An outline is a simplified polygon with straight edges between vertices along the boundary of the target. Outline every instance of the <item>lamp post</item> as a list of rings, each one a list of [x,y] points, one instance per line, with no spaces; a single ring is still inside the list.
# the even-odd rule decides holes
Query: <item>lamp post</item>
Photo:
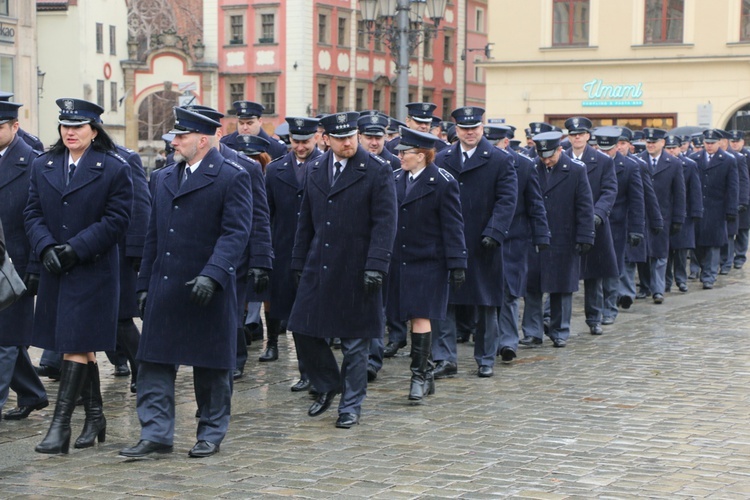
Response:
[[[410,58],[414,50],[424,38],[425,31],[438,29],[439,23],[443,19],[447,0],[360,0],[360,14],[367,27],[367,32],[370,37],[382,38],[390,47],[392,56],[396,62],[397,79],[396,84],[397,89],[395,114],[397,119],[404,121],[406,116],[406,106],[408,98],[408,82]],[[424,20],[428,15],[434,24],[434,28],[424,27]],[[393,115],[395,110],[390,110]]]

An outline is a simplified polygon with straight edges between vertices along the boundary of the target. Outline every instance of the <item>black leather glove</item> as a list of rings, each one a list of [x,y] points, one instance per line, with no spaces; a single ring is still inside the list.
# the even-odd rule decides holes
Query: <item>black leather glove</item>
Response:
[[[494,239],[488,236],[484,236],[481,241],[481,245],[483,248],[490,249],[494,249],[498,247],[499,246],[499,242],[498,242]]]
[[[295,281],[295,287],[297,287],[298,289],[301,279],[302,275],[302,271],[294,271]]]
[[[586,243],[576,243],[575,248],[576,252],[580,255],[584,255],[586,254],[592,249],[593,245]]]
[[[137,302],[139,313],[140,318],[143,320],[145,316],[146,303],[147,299],[148,291],[141,291],[137,293]]]
[[[628,243],[631,247],[635,247],[639,246],[643,239],[643,235],[639,233],[629,233],[628,236]]]
[[[2,265],[5,261],[5,249],[2,243],[0,241],[0,265]]]
[[[594,216],[595,228],[597,228],[601,225],[603,221],[601,217],[597,215]]]
[[[372,271],[366,270],[364,273],[364,289],[366,293],[371,294],[376,292],[380,290],[383,283],[383,279],[384,275],[379,271]]]
[[[730,223],[735,221],[737,217],[735,214],[727,214],[725,217],[726,222],[730,222]]]
[[[132,269],[137,273],[139,273],[141,265],[142,259],[139,257],[128,257],[127,260],[129,263]]]
[[[743,213],[747,211],[748,210],[748,206],[743,204],[740,204],[738,207],[738,211],[739,213]]]
[[[188,286],[192,287],[190,298],[191,302],[203,307],[209,304],[215,292],[218,287],[218,283],[211,278],[203,275],[200,275],[184,284]]]
[[[679,233],[682,227],[682,223],[672,223],[670,227],[670,235],[673,236]]]
[[[653,235],[658,235],[662,232],[663,228],[657,227],[652,227],[650,230]]]
[[[50,246],[44,250],[42,254],[42,262],[43,266],[49,273],[54,274],[60,274],[62,270],[62,267],[54,246]]]
[[[550,245],[545,243],[543,243],[535,245],[535,249],[537,253],[541,252],[549,248]]]
[[[462,287],[466,280],[465,269],[459,268],[455,269],[450,269],[450,278],[449,280],[451,285],[456,289],[458,289]]]
[[[59,245],[55,246],[54,249],[56,253],[60,263],[62,272],[65,272],[71,269],[79,262],[79,258],[72,247],[72,246],[66,243],[67,244]]]
[[[248,278],[252,278],[253,280],[255,293],[260,294],[267,290],[269,283],[270,279],[268,270],[263,268],[250,268],[247,274]]]
[[[23,278],[24,285],[26,286],[26,294],[31,296],[35,296],[38,292],[39,282],[39,274],[33,273],[26,273]]]

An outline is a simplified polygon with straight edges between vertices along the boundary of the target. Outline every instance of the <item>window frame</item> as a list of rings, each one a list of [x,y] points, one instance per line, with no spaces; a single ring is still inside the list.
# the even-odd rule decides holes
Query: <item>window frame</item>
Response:
[[[329,45],[329,21],[328,21],[330,17],[328,13],[320,12],[318,14],[318,24],[317,22],[318,35],[317,39],[319,44]]]
[[[227,45],[245,45],[245,16],[243,12],[242,14],[229,14],[228,17],[229,30],[227,32],[228,36]],[[236,29],[239,28],[239,38],[236,38]],[[235,24],[235,20],[240,20],[239,24]]]
[[[685,29],[685,0],[644,0],[644,32],[643,45],[650,45],[673,44],[680,44],[684,43]],[[669,32],[670,20],[680,20],[679,39],[668,38]],[[681,2],[681,17],[677,18],[669,18],[669,7],[671,2]],[[659,18],[649,18],[649,2],[661,2]],[[660,35],[658,40],[654,40],[653,33],[649,33],[650,21],[659,21],[660,27]]]
[[[551,45],[554,47],[584,47],[590,45],[590,22],[591,4],[590,0],[553,0],[552,5],[552,41]],[[556,21],[557,5],[566,5],[568,18],[564,21]],[[558,34],[557,29],[564,26],[567,30],[567,41],[557,41],[560,37]],[[585,11],[586,15],[584,20],[576,21],[576,15],[579,11],[576,4],[582,4],[581,6]],[[576,41],[576,27],[582,27],[586,30],[583,36],[586,39],[582,41]]]
[[[348,17],[344,16],[339,16],[337,19],[337,46],[342,47],[350,47],[350,33],[349,26]]]
[[[263,44],[269,44],[276,43],[276,19],[277,17],[275,12],[270,12],[267,11],[258,13],[258,32],[260,36],[258,38],[258,43]],[[271,30],[270,37],[268,32],[269,28]],[[270,24],[268,20],[269,16],[271,20]]]
[[[117,112],[119,103],[118,102],[118,82],[110,82],[110,111]]]
[[[117,55],[117,47],[116,26],[114,25],[109,25],[109,33],[110,55]]]
[[[274,115],[278,114],[277,105],[278,107],[278,89],[277,80],[275,79],[258,79],[257,86],[257,94],[259,97],[260,102],[264,107],[263,115]],[[267,85],[272,85],[272,90],[273,102],[268,101],[265,97],[269,92],[263,87]]]
[[[9,0],[0,0],[0,16],[6,17],[10,17],[11,9],[10,10],[10,5],[11,1]]]
[[[96,53],[101,54],[105,53],[104,52],[103,29],[103,23],[96,23],[95,32],[95,41]]]
[[[750,0],[740,0],[740,27],[739,40],[742,42],[750,42]]]
[[[96,90],[97,94],[96,99],[96,103],[102,108],[104,108],[105,100],[105,81],[97,78],[96,83]]]

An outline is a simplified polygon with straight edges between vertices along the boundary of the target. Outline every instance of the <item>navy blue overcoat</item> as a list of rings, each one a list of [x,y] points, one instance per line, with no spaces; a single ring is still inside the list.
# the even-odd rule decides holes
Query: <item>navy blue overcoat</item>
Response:
[[[503,291],[503,255],[501,245],[493,249],[484,248],[481,244],[482,237],[489,236],[501,244],[508,236],[517,201],[517,176],[512,155],[506,151],[496,148],[483,136],[470,159],[462,165],[462,151],[458,142],[439,152],[434,163],[449,172],[459,183],[465,238],[468,254],[468,265],[465,284],[458,290],[451,288],[449,304],[457,304],[499,307],[502,303]]]
[[[617,181],[618,190],[616,199],[610,215],[610,225],[612,233],[612,240],[617,258],[618,270],[622,272],[624,265],[628,233],[634,233],[644,235],[644,209],[644,191],[639,162],[618,152],[613,159]]]
[[[404,321],[414,318],[445,319],[449,293],[449,269],[467,269],[467,252],[464,240],[459,188],[455,179],[444,170],[430,164],[420,173],[407,195],[406,190],[408,173],[402,170],[395,171],[394,175],[398,204],[398,225],[389,274],[386,313],[388,318],[394,321]]]
[[[719,148],[709,163],[706,151],[690,156],[698,165],[703,196],[704,215],[696,229],[696,245],[707,247],[720,247],[726,244],[728,237],[726,219],[727,215],[737,215],[738,211],[739,189],[739,183],[736,159]]]
[[[334,155],[330,150],[312,162],[307,168],[305,185],[292,257],[292,271],[303,271],[288,323],[288,330],[314,337],[377,338],[384,334],[383,293],[366,293],[363,284],[365,270],[388,273],[396,230],[396,197],[392,171],[385,161],[359,146],[333,187],[329,175]]]
[[[677,157],[683,162],[683,174],[685,182],[686,200],[686,218],[680,230],[677,234],[670,236],[670,248],[675,250],[682,249],[695,249],[695,221],[703,217],[703,198],[699,172],[697,165],[693,160],[685,156],[681,155]]]
[[[35,258],[40,261],[42,253],[48,246],[69,243],[81,261],[68,271],[59,275],[49,273],[42,267],[34,320],[32,345],[62,353],[78,353],[111,350],[115,349],[120,290],[118,242],[125,236],[129,224],[133,201],[133,188],[129,165],[115,152],[100,152],[89,148],[80,159],[71,182],[67,184],[67,153],[41,155],[33,162],[28,202],[24,212],[26,230]]]
[[[740,205],[744,205],[750,207],[750,167],[748,163],[750,160],[750,150],[747,148],[743,148],[737,152],[745,158],[745,167],[744,172],[738,169],[738,177],[741,181],[744,176],[748,176],[746,190],[743,191],[742,187],[742,183],[740,183],[739,197],[738,200]],[[739,229],[745,230],[750,229],[750,209],[741,212],[738,216],[738,223]],[[738,161],[738,168],[742,166]]]
[[[268,153],[272,160],[286,155],[288,151],[286,144],[280,140],[272,137],[267,134],[264,129],[261,128],[258,134],[258,136],[269,141]],[[237,131],[222,137],[219,142],[225,145],[236,151],[240,150],[236,139],[238,135]]]
[[[646,262],[648,258],[649,239],[653,236],[653,231],[662,231],[664,226],[664,222],[661,214],[661,210],[653,188],[652,180],[646,163],[641,157],[628,153],[627,158],[632,160],[638,165],[643,187],[644,211],[644,240],[638,246],[634,247],[627,245],[625,249],[625,261],[631,263]]]
[[[185,182],[179,183],[184,167],[184,162],[165,167],[158,176],[152,177],[153,202],[137,289],[148,292],[143,328],[137,358],[142,361],[170,364],[180,364],[219,369],[231,369],[235,366],[237,326],[236,273],[247,247],[252,224],[252,193],[250,176],[244,168],[222,157],[213,147],[202,160],[199,168]],[[191,288],[185,284],[200,274],[218,282],[219,287],[207,307],[198,307],[190,301]]]
[[[667,258],[669,253],[669,237],[671,224],[683,224],[686,216],[686,202],[685,185],[682,162],[679,158],[672,156],[664,151],[659,155],[655,169],[651,165],[651,158],[645,150],[640,157],[647,163],[647,168],[650,174],[654,192],[659,204],[660,210],[664,224],[664,230],[657,235],[649,234],[648,245],[648,258]]]

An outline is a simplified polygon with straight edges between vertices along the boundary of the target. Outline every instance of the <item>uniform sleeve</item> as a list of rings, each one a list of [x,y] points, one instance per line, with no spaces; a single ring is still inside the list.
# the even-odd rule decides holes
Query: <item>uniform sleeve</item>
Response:
[[[537,170],[533,167],[528,176],[524,196],[526,207],[526,213],[530,223],[532,232],[532,241],[534,245],[549,245],[551,240],[551,233],[549,229],[544,201],[538,179]]]
[[[42,159],[38,159],[33,162],[30,182],[29,193],[27,204],[24,210],[24,218],[25,229],[31,246],[31,250],[37,262],[41,259],[41,254],[43,250],[49,246],[59,244],[52,235],[46,223],[39,194],[38,185],[39,171]]]
[[[629,168],[628,176],[627,195],[627,205],[628,223],[627,232],[632,233],[645,234],[645,221],[644,188],[639,166],[634,163],[625,168]]]
[[[662,217],[659,203],[653,188],[652,180],[646,164],[639,164],[639,168],[642,175],[643,186],[644,188],[644,196],[645,214],[649,221],[649,225],[650,229],[663,229],[664,225],[663,217]]]
[[[576,243],[584,243],[593,245],[595,241],[595,232],[593,202],[592,192],[585,169],[582,167],[578,172],[578,181],[575,193],[576,239]]]
[[[594,213],[599,216],[602,220],[607,220],[609,217],[617,196],[618,185],[613,159],[606,155],[598,153],[596,157],[600,159],[600,164],[603,169],[599,196],[594,205]]]
[[[739,188],[739,179],[737,163],[733,156],[726,154],[724,155],[730,163],[728,176],[727,177],[725,203],[725,215],[736,215],[738,212]]]
[[[138,258],[142,257],[146,231],[148,225],[151,207],[151,195],[143,166],[139,155],[134,153],[128,158],[128,162],[131,168],[131,177],[133,185],[133,202],[131,219],[126,236],[125,256],[128,257]]]
[[[677,165],[678,169],[676,175],[673,175],[672,184],[673,201],[672,204],[672,218],[671,223],[676,224],[680,224],[684,223],[687,211],[686,210],[686,194],[685,183],[682,164],[681,161]]]
[[[397,219],[397,203],[396,192],[392,172],[386,165],[372,164],[368,168],[376,168],[376,178],[373,183],[373,191],[370,201],[371,224],[370,241],[365,266],[365,270],[379,271],[388,274],[396,233]]]
[[[694,162],[689,162],[684,171],[686,179],[686,192],[688,199],[688,207],[689,211],[687,216],[693,218],[702,218],[704,209],[703,204],[703,196],[699,170]]]
[[[483,237],[488,236],[501,243],[508,234],[515,211],[518,193],[517,188],[517,175],[512,158],[509,154],[498,152],[491,160],[499,159],[497,166],[498,174],[495,179],[495,203],[491,217],[482,233]]]
[[[250,173],[252,185],[252,194],[253,198],[252,211],[252,232],[250,238],[250,254],[249,267],[256,268],[272,269],[273,253],[271,238],[270,218],[265,179],[260,165],[257,163]]]
[[[149,216],[149,220],[145,237],[141,264],[138,275],[136,285],[136,291],[147,291],[151,277],[152,269],[156,257],[157,245],[157,233],[158,205],[155,201],[152,206]],[[150,191],[154,200],[156,201],[162,175],[152,175],[149,184]]]
[[[747,206],[750,205],[750,174],[748,171],[747,159],[741,151],[736,153],[735,157],[736,157],[738,168],[739,192],[738,204]]]
[[[447,265],[448,269],[467,269],[467,250],[464,235],[464,226],[461,207],[459,186],[455,179],[451,179],[447,183],[440,201],[440,221],[442,228],[442,237],[444,245],[444,251],[447,261]]]
[[[302,271],[315,233],[312,217],[311,205],[309,197],[310,184],[309,179],[306,181],[302,199],[292,254],[291,269],[297,271]],[[306,170],[305,175],[309,177],[309,170]]]

